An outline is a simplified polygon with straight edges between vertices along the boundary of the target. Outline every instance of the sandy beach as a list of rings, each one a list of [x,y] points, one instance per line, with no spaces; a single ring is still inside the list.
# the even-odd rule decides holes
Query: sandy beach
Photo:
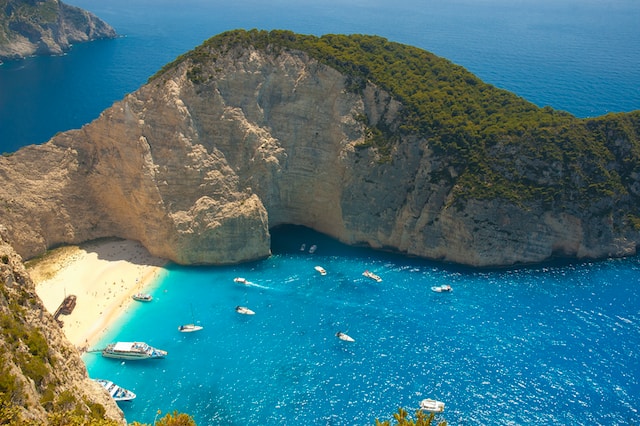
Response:
[[[68,339],[80,349],[90,348],[108,331],[115,321],[135,302],[131,296],[146,289],[162,276],[166,260],[151,256],[140,243],[126,240],[103,240],[84,244],[80,246],[67,246],[52,251],[41,259],[27,263],[28,270],[36,286],[36,291],[49,313],[54,314],[66,296],[75,294],[77,302],[71,315],[60,315],[59,319],[63,321],[63,329]]]

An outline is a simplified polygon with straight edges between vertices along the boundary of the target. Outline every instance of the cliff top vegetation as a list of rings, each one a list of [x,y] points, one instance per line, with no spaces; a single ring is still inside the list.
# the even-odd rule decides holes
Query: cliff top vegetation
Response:
[[[486,83],[462,67],[422,49],[393,42],[381,37],[366,35],[326,35],[319,37],[284,31],[235,30],[215,36],[161,69],[150,81],[158,77],[184,61],[192,62],[191,79],[196,85],[206,80],[200,73],[203,65],[236,48],[252,48],[276,54],[283,51],[301,51],[346,75],[348,89],[358,92],[369,82],[387,91],[403,104],[403,114],[398,128],[390,129],[379,123],[371,128],[372,139],[370,145],[381,151],[390,162],[394,145],[404,136],[412,135],[428,139],[430,147],[446,166],[432,174],[432,179],[449,179],[458,197],[482,199],[503,198],[519,204],[542,201],[548,207],[562,207],[567,197],[588,203],[594,198],[608,197],[616,200],[629,195],[625,184],[630,173],[640,172],[640,112],[612,114],[592,119],[580,119],[566,112],[547,107],[541,108],[514,94]],[[622,140],[624,147],[618,149],[611,144]]]

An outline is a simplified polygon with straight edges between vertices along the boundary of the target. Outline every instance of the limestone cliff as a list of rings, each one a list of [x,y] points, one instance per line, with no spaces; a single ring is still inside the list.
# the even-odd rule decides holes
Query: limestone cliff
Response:
[[[65,4],[57,0],[1,0],[0,5],[0,61],[10,59],[17,59],[35,55],[61,54],[69,50],[74,43],[106,38],[112,38],[116,36],[115,30],[107,24],[92,14],[79,8]]]
[[[512,95],[483,83],[466,71],[425,52],[373,37],[351,36],[303,37],[284,32],[236,32],[219,35],[166,67],[146,85],[103,112],[99,118],[80,129],[59,134],[46,144],[28,147],[0,160],[0,218],[16,251],[28,258],[56,245],[112,236],[141,241],[152,254],[183,263],[226,264],[269,256],[269,228],[281,224],[302,224],[345,242],[479,267],[544,261],[555,255],[593,258],[634,254],[640,238],[640,113],[607,116],[593,120],[579,120],[570,115],[536,107]],[[420,78],[413,82],[399,74],[411,71]],[[423,108],[419,102],[437,102],[441,106]],[[398,77],[384,80],[385,72],[399,72]],[[368,62],[357,62],[356,55],[365,55]],[[511,128],[494,130],[504,122]]]
[[[44,307],[35,292],[33,284],[23,265],[20,257],[4,239],[4,230],[0,229],[0,321],[2,325],[0,336],[0,424],[62,424],[59,420],[66,419],[71,424],[73,416],[77,420],[82,419],[89,422],[76,424],[88,424],[106,418],[112,420],[111,424],[125,424],[123,414],[111,397],[98,385],[88,378],[86,369],[77,351],[65,338],[60,327]]]

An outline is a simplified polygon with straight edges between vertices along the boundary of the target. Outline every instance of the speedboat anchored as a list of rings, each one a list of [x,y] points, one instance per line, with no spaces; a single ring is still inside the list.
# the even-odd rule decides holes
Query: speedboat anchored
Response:
[[[203,326],[197,325],[192,323],[190,324],[180,325],[178,328],[179,331],[185,333],[199,331],[203,329]]]
[[[255,313],[254,311],[246,307],[242,306],[236,306],[235,311],[240,314],[247,315],[254,315]]]
[[[361,274],[366,277],[374,280],[377,282],[381,282],[382,280],[382,278],[374,273],[369,271],[370,270],[366,270]]]
[[[143,342],[117,342],[108,345],[102,352],[103,357],[112,358],[131,360],[154,359],[163,358],[167,355],[166,351],[154,348]]]
[[[111,381],[102,379],[92,379],[106,389],[110,396],[116,401],[130,401],[136,398],[136,394],[132,392],[117,385]]]
[[[355,342],[355,339],[354,339],[345,333],[344,333],[340,331],[336,333],[336,336],[341,340],[349,342]]]
[[[236,277],[235,279],[234,277],[234,282],[243,284],[247,284],[248,282],[245,278],[241,277]]]
[[[445,403],[443,402],[432,399],[423,399],[420,403],[420,409],[436,413],[440,413],[443,412],[445,407]]]
[[[326,275],[326,271],[323,267],[319,266],[315,266],[314,269],[322,275]]]
[[[441,285],[439,286],[435,286],[431,287],[431,290],[435,292],[441,293],[442,292],[448,292],[452,291],[452,289],[450,285]]]
[[[148,302],[152,301],[153,297],[150,294],[146,293],[137,293],[133,295],[132,298],[137,301]]]

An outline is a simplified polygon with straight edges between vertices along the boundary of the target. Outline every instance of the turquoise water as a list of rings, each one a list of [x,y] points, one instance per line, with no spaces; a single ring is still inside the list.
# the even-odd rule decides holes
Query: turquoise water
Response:
[[[354,33],[377,34],[398,42],[414,45],[433,52],[467,68],[485,81],[514,92],[540,106],[549,105],[583,117],[640,109],[640,3],[636,0],[385,0],[339,2],[334,0],[223,1],[217,0],[69,0],[68,3],[90,10],[111,24],[123,37],[114,40],[78,45],[66,56],[34,58],[0,65],[0,152],[9,152],[28,144],[45,142],[57,132],[79,127],[96,118],[100,112],[139,87],[162,66],[216,34],[234,28],[285,29],[318,35],[329,33]]]
[[[451,425],[526,424],[640,424],[640,275],[638,258],[493,271],[476,271],[344,247],[317,234],[295,228],[276,236],[273,258],[234,267],[187,268],[170,265],[168,277],[153,288],[154,303],[140,304],[102,344],[115,340],[141,339],[170,352],[166,359],[140,363],[106,360],[93,353],[84,355],[92,377],[106,377],[138,393],[136,401],[121,405],[129,420],[152,422],[158,409],[190,412],[201,425],[365,425],[389,416],[401,406],[411,410],[426,396],[446,401],[445,417]],[[541,106],[548,105],[585,117],[640,108],[640,2],[633,0],[456,0],[338,1],[101,0],[68,0],[95,13],[113,25],[123,37],[76,46],[66,56],[29,59],[0,65],[0,151],[9,152],[27,144],[44,142],[59,131],[77,128],[97,117],[101,111],[141,85],[163,65],[217,33],[234,28],[287,29],[303,33],[372,33],[429,50],[469,69],[486,81],[511,91]],[[194,318],[205,327],[200,333],[179,334],[177,326]],[[253,317],[237,315],[233,308],[240,303],[257,311]],[[384,278],[380,285],[360,275],[367,268]],[[430,286],[451,283],[453,293],[433,293]],[[357,339],[351,345],[334,337],[339,329]],[[319,245],[314,255],[298,251],[302,243]],[[259,286],[243,286],[233,282],[235,276],[243,276]],[[320,263],[329,272],[323,278],[312,268]]]
[[[432,397],[446,402],[444,417],[451,425],[568,424],[638,424],[640,418],[640,263],[637,258],[570,264],[555,264],[510,270],[477,271],[347,247],[303,228],[292,227],[274,234],[274,256],[263,261],[231,267],[169,267],[170,274],[153,289],[154,302],[139,305],[123,322],[121,327],[97,346],[118,340],[141,340],[170,352],[166,359],[124,363],[89,353],[84,356],[91,376],[108,378],[137,393],[137,400],[120,404],[128,419],[152,423],[158,410],[190,412],[199,425],[373,425],[376,418],[387,419],[401,406],[413,412],[422,398]],[[179,333],[177,327],[194,319],[205,329],[193,334]],[[254,316],[238,315],[233,308],[241,304],[257,312]],[[383,277],[381,284],[360,275],[366,268]],[[452,293],[434,293],[430,287],[450,283]],[[337,331],[347,332],[356,342],[345,342],[334,337]],[[302,244],[319,246],[314,255],[298,250]],[[233,282],[238,275],[255,284],[247,286]],[[327,269],[324,277],[313,269],[317,264]]]

